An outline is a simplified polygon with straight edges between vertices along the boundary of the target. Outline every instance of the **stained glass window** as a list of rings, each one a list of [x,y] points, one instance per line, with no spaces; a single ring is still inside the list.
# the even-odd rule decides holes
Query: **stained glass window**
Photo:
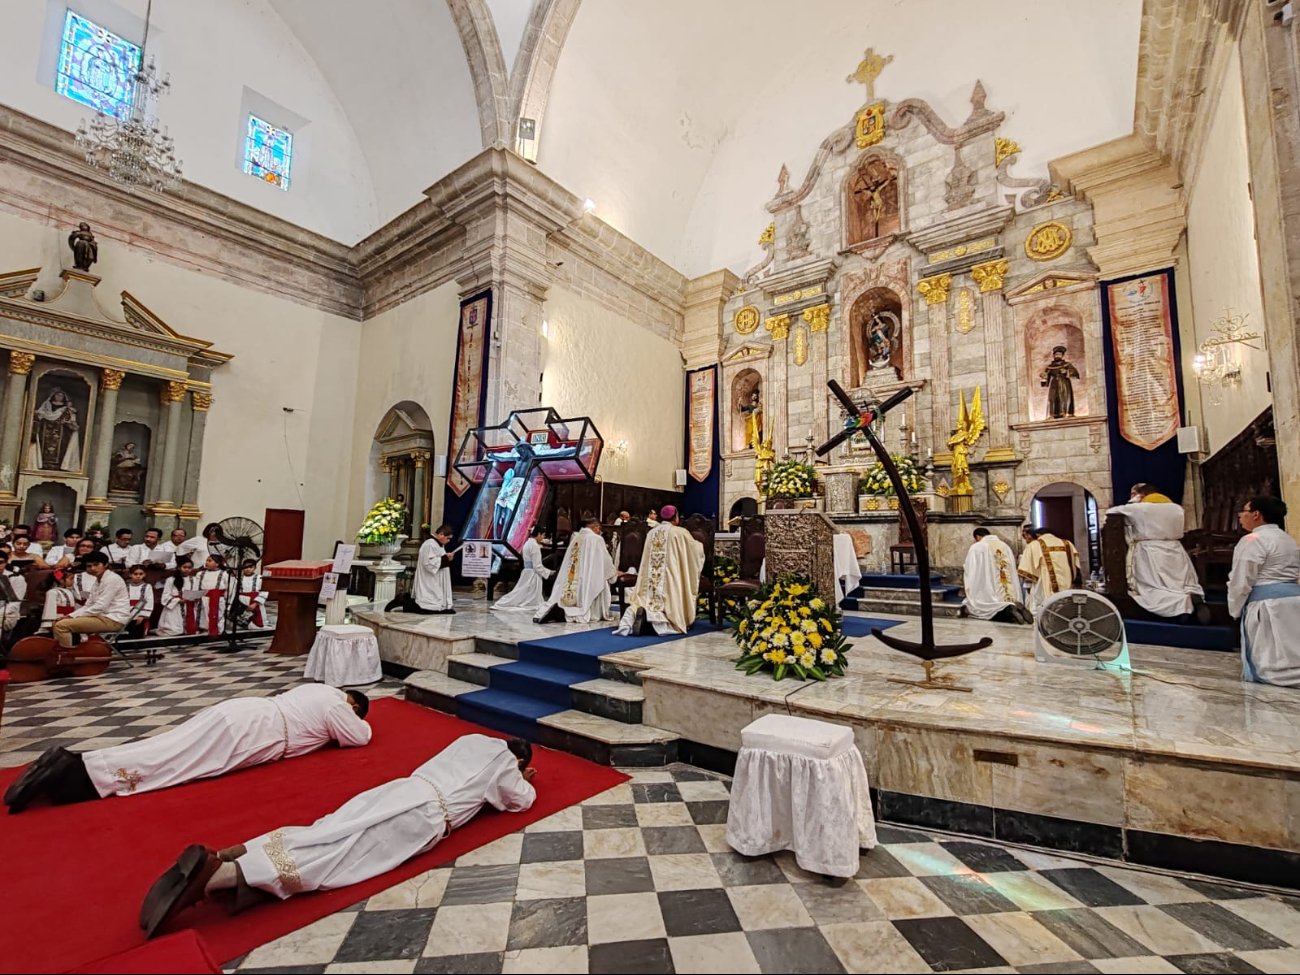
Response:
[[[134,77],[140,66],[141,53],[140,48],[69,9],[66,16],[56,76],[56,92],[106,115],[112,115],[122,118],[130,114],[134,89]]]
[[[289,190],[293,137],[291,133],[250,114],[248,118],[247,132],[245,142],[243,171],[265,181],[279,186],[285,190]]]

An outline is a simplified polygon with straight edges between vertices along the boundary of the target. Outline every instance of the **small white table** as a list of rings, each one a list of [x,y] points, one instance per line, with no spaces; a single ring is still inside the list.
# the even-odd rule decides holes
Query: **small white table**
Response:
[[[359,686],[377,682],[383,677],[377,639],[373,631],[363,625],[339,624],[322,626],[316,636],[308,656],[303,677],[337,687]]]
[[[851,728],[793,716],[769,713],[744,728],[731,793],[726,836],[728,844],[743,856],[759,856],[783,850],[792,851],[799,866],[806,871],[834,877],[853,877],[859,869],[859,849],[873,849],[877,841],[865,767]]]

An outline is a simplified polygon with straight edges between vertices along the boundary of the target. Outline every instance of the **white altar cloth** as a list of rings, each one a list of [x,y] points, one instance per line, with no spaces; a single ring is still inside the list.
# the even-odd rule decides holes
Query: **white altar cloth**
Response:
[[[377,639],[373,631],[366,626],[350,624],[324,625],[318,632],[309,653],[304,672],[304,678],[319,681],[335,687],[350,687],[374,683],[383,678]]]

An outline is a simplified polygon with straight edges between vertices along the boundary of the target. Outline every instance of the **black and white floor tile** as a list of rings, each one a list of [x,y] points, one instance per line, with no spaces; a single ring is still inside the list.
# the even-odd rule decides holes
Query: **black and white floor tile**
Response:
[[[858,876],[838,887],[799,869],[790,855],[749,859],[732,854],[724,840],[729,785],[725,779],[684,766],[633,771],[631,781],[228,962],[228,971],[251,972],[1027,972],[1300,972],[1300,898],[884,826],[877,849],[863,857]],[[16,764],[51,743],[99,745],[153,732],[235,692],[280,690],[299,681],[302,661],[246,652],[233,655],[185,650],[151,670],[118,668],[95,681],[57,682],[12,688],[0,734],[0,764]],[[401,685],[385,680],[376,693],[395,693]]]

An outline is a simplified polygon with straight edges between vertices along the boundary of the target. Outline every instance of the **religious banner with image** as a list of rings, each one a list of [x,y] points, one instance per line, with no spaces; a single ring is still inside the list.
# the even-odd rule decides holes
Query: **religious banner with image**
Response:
[[[690,476],[699,483],[707,480],[713,470],[716,369],[708,368],[692,372],[689,376],[688,400],[689,446],[688,469]]]
[[[482,426],[490,329],[491,292],[484,292],[462,302],[461,309],[448,448],[450,456],[455,456],[468,432],[475,427]],[[458,471],[451,467],[447,474],[447,487],[458,496],[462,496],[473,484]]]
[[[1107,284],[1107,298],[1113,350],[1120,435],[1127,441],[1146,450],[1153,450],[1174,438],[1180,424],[1180,403],[1176,369],[1176,356],[1170,307],[1169,276],[1164,272]]]

